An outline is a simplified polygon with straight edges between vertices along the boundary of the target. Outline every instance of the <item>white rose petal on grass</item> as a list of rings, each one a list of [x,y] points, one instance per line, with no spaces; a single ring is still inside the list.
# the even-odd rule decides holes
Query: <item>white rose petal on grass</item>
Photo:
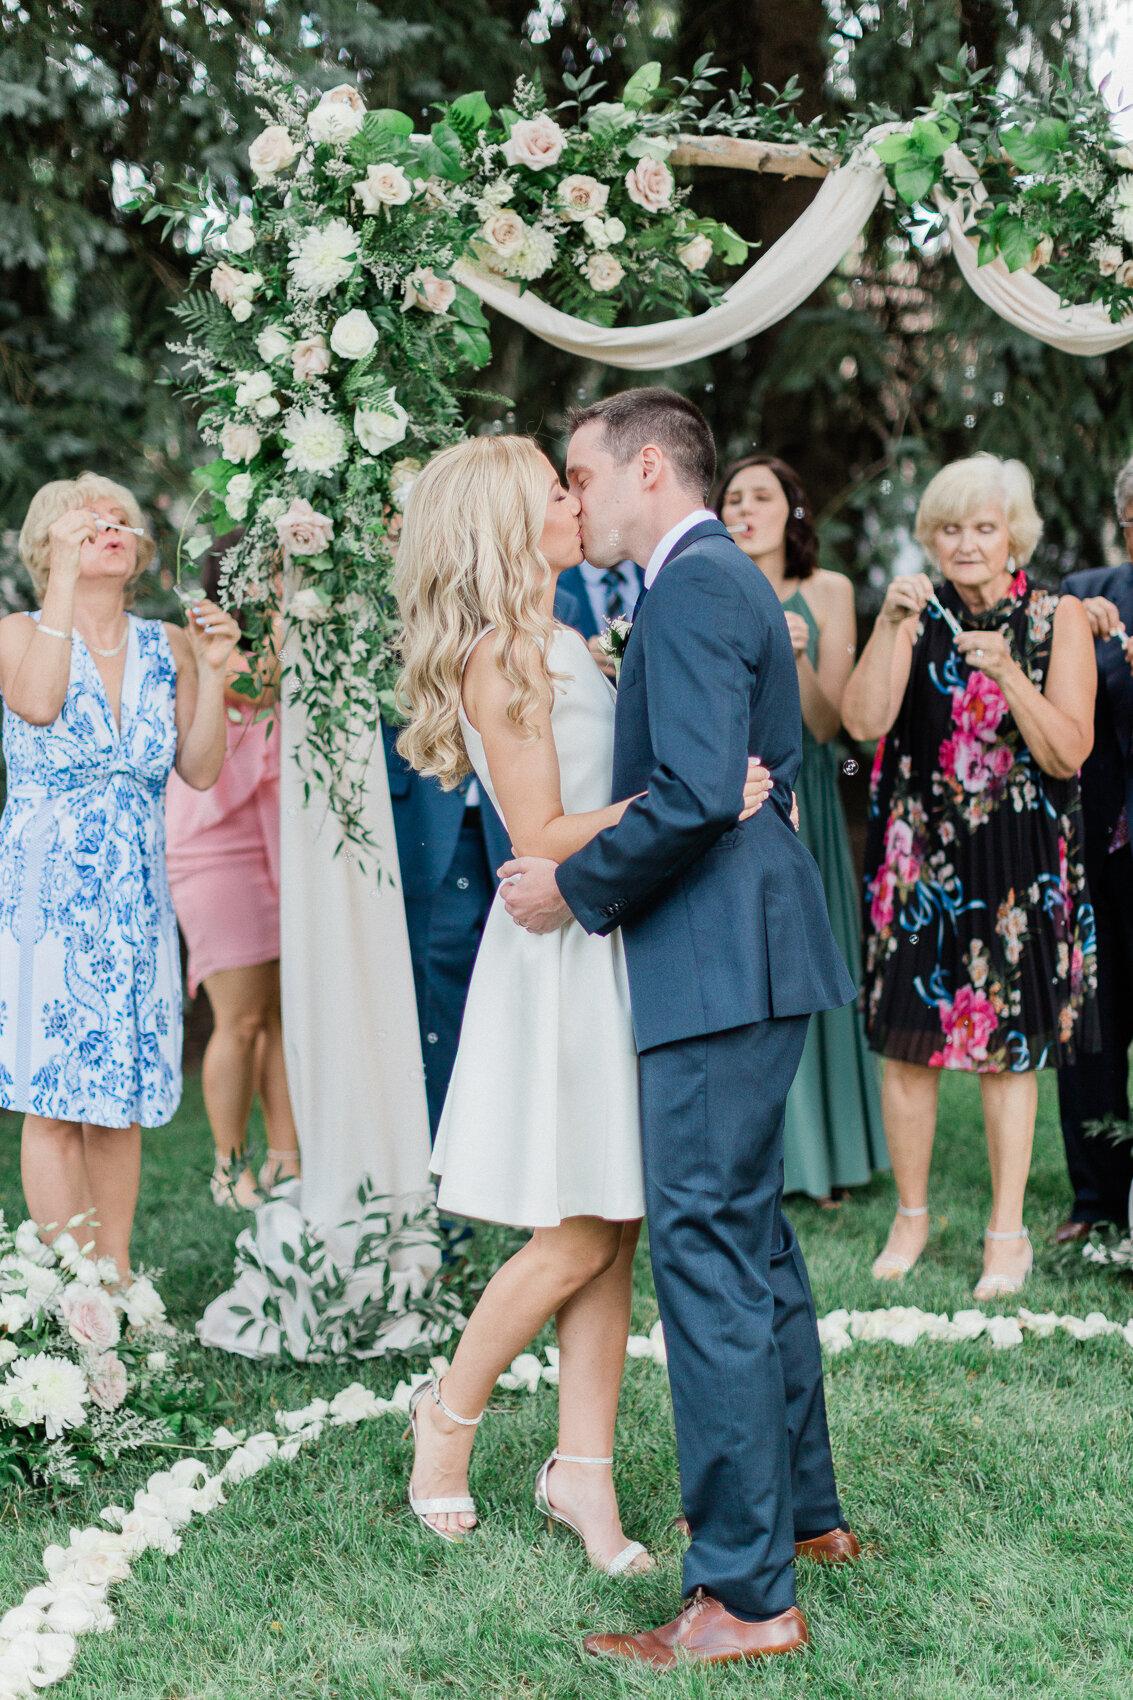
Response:
[[[256,232],[252,221],[248,215],[242,213],[228,225],[224,233],[225,244],[229,251],[235,254],[248,253],[256,243]]]
[[[56,1439],[67,1429],[86,1421],[87,1380],[79,1366],[68,1360],[44,1352],[15,1360],[0,1390],[0,1409],[15,1425],[25,1427],[42,1422],[48,1439]]]
[[[622,280],[625,274],[624,268],[617,258],[607,252],[598,252],[589,256],[585,268],[585,274],[595,292],[602,293],[614,289]]]
[[[369,454],[377,456],[403,440],[410,419],[406,411],[394,398],[395,392],[391,389],[385,402],[377,405],[359,406],[355,412],[353,424],[355,436]]]
[[[351,276],[356,267],[359,237],[344,219],[332,219],[324,225],[310,230],[289,245],[289,270],[295,290],[317,298],[330,293]]]
[[[713,246],[709,237],[700,232],[674,250],[677,258],[691,273],[701,271],[713,256]]]
[[[288,131],[282,125],[273,125],[264,130],[249,146],[249,162],[258,182],[266,182],[291,165],[300,154],[301,148],[292,139]]]
[[[556,193],[556,201],[559,213],[564,219],[579,222],[589,217],[603,214],[608,201],[609,187],[591,176],[583,174],[573,174],[563,179],[558,186]]]
[[[624,184],[630,199],[644,210],[651,213],[663,211],[669,207],[675,187],[675,181],[668,167],[658,160],[644,158],[624,177]]]
[[[410,274],[405,283],[403,311],[413,308],[439,315],[445,313],[455,300],[456,286],[450,279],[438,277],[431,267],[422,267]]]
[[[360,360],[372,352],[378,341],[377,328],[364,310],[357,307],[344,314],[337,321],[330,335],[330,349],[342,358]]]
[[[349,103],[324,95],[318,104],[308,115],[307,128],[309,136],[317,144],[341,145],[349,141],[361,130],[365,115],[364,108],[358,109]]]
[[[400,166],[389,163],[368,166],[365,178],[353,183],[353,194],[365,213],[376,216],[383,208],[407,203],[412,198],[413,188],[411,181]]]
[[[354,1382],[336,1394],[329,1404],[330,1416],[336,1425],[350,1425],[376,1417],[386,1410],[386,1402],[358,1382]]]
[[[288,470],[324,475],[335,471],[347,457],[348,449],[346,433],[336,417],[324,408],[312,407],[290,413],[280,433],[285,445],[285,463]]]
[[[256,347],[261,359],[268,365],[290,353],[293,345],[291,339],[277,325],[269,325],[256,337]]]
[[[533,170],[541,170],[556,164],[566,144],[566,136],[558,124],[544,112],[531,119],[521,119],[516,122],[504,147],[504,159],[511,166],[521,165]]]

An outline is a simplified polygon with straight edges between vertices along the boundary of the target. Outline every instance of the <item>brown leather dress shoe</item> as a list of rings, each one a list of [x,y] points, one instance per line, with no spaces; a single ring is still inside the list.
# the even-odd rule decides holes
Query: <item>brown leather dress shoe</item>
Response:
[[[1080,1241],[1084,1241],[1088,1238],[1091,1231],[1092,1224],[1071,1220],[1064,1221],[1054,1232],[1054,1243],[1060,1245]]]
[[[796,1560],[804,1558],[816,1563],[828,1565],[839,1565],[856,1561],[861,1556],[861,1546],[856,1536],[850,1531],[839,1527],[817,1536],[795,1543]]]
[[[593,1655],[645,1663],[657,1669],[669,1668],[684,1660],[709,1664],[726,1663],[794,1652],[806,1646],[809,1639],[805,1616],[796,1606],[765,1622],[748,1623],[730,1614],[721,1603],[699,1588],[675,1620],[656,1629],[632,1634],[600,1633],[585,1637],[584,1650]]]
[[[860,1543],[852,1531],[836,1528],[823,1534],[795,1544],[795,1559],[805,1558],[813,1562],[829,1565],[837,1565],[856,1561],[861,1555]],[[685,1517],[677,1516],[669,1526],[690,1539],[690,1527]]]

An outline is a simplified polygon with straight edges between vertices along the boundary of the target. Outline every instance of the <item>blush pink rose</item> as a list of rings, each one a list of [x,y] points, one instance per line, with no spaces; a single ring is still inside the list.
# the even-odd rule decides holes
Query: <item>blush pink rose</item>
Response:
[[[531,119],[521,119],[516,122],[504,147],[504,157],[508,165],[521,165],[533,170],[540,170],[558,163],[567,139],[558,124],[544,112]]]
[[[306,499],[294,498],[288,511],[275,522],[275,528],[286,556],[311,556],[319,554],[328,546],[334,535],[333,519],[316,511]]]
[[[284,126],[274,125],[264,130],[249,147],[249,162],[258,181],[266,182],[293,163],[301,151]]]
[[[114,1411],[125,1401],[128,1388],[126,1367],[116,1353],[108,1351],[88,1361],[86,1368],[89,1393],[95,1404],[105,1411]]]
[[[667,166],[659,160],[643,158],[626,175],[624,181],[628,195],[634,203],[651,213],[665,210],[670,204],[675,185],[673,177]]]
[[[414,307],[438,315],[445,313],[455,300],[456,286],[451,280],[437,277],[432,268],[424,267],[416,270],[406,279],[404,310]]]
[[[222,457],[232,463],[250,462],[260,450],[261,439],[257,431],[250,425],[235,422],[231,422],[222,429],[220,441]]]
[[[61,1301],[62,1313],[72,1339],[82,1346],[104,1351],[116,1344],[120,1337],[121,1330],[118,1312],[102,1289],[75,1285],[65,1292]]]
[[[332,359],[325,340],[322,334],[298,340],[293,346],[291,355],[293,374],[298,383],[323,375],[329,370]]]
[[[323,104],[336,104],[341,103],[347,105],[354,111],[358,113],[365,113],[366,109],[364,101],[359,91],[355,86],[348,84],[339,85],[322,95],[321,100]]]

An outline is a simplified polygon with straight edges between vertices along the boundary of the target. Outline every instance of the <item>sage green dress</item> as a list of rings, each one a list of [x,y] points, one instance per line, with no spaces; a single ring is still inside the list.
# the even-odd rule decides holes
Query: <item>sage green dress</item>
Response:
[[[836,1188],[866,1184],[874,1170],[890,1168],[882,1122],[877,1064],[866,1043],[861,1017],[854,1003],[845,1007],[812,1015],[801,1064],[787,1101],[784,1137],[784,1191],[821,1198]],[[804,724],[802,764],[796,787],[800,837],[816,860],[823,881],[833,932],[855,982],[861,981],[859,904],[847,831],[838,788],[839,753],[835,743],[819,744]],[[781,606],[805,619],[809,630],[807,658],[817,666],[820,630],[802,591],[795,591]]]

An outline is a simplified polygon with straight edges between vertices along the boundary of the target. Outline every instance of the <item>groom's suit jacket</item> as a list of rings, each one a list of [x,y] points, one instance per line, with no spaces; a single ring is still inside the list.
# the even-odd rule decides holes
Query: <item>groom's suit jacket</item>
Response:
[[[801,713],[794,654],[777,595],[719,522],[705,521],[679,539],[640,606],[621,666],[616,713],[613,798],[649,794],[630,804],[620,824],[601,833],[559,868],[559,889],[578,921],[591,933],[623,932],[638,1050],[762,1021],[843,1006],[856,992],[831,932],[819,869],[789,823],[791,795],[801,761]],[[775,778],[772,797],[752,819],[738,825],[748,754],[759,756]]]

